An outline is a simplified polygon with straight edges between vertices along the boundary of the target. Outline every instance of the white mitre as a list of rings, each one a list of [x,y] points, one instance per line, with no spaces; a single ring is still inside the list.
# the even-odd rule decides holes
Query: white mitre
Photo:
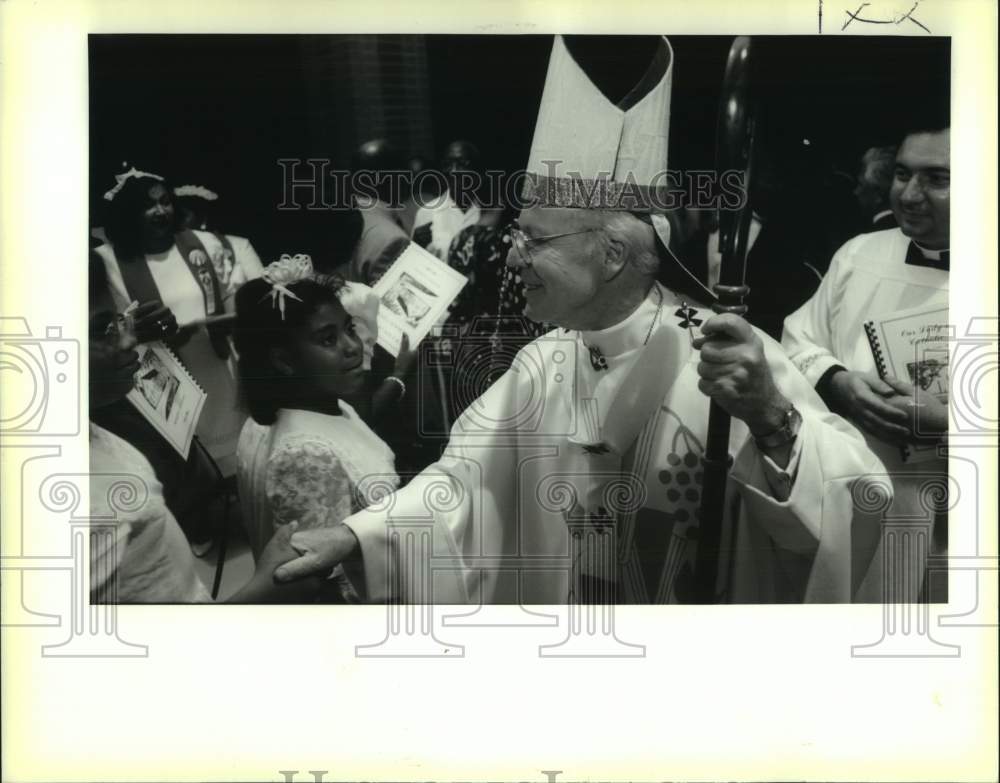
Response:
[[[662,212],[667,206],[668,173],[667,166],[669,116],[673,59],[673,53],[667,38],[661,36],[645,74],[619,103],[612,103],[593,82],[571,55],[562,36],[556,36],[549,64],[527,168],[522,196],[526,204],[554,207],[599,208],[644,212]]]
[[[655,49],[642,75],[617,104],[608,98],[574,58],[563,37],[555,36],[522,192],[523,207],[606,209],[632,212],[651,225],[664,248],[669,244],[669,224],[663,213],[669,204],[668,135],[673,53],[666,37],[656,37]],[[663,399],[667,386],[676,373],[663,372],[664,365],[679,370],[684,364],[672,357],[685,357],[687,334],[677,329],[660,328],[646,333],[642,356],[658,357],[658,361],[631,360],[600,374],[595,386],[574,389],[575,420],[581,427],[571,441],[620,458]],[[614,329],[618,330],[638,328],[640,340],[646,324],[661,324],[662,292],[654,287],[639,311]],[[580,333],[581,343],[592,349],[597,335]],[[608,329],[600,340],[613,342]]]

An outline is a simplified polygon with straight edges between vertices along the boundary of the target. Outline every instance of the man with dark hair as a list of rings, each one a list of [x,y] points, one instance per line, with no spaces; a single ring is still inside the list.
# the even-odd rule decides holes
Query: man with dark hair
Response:
[[[937,397],[917,389],[904,379],[881,377],[863,324],[916,308],[948,307],[950,224],[950,131],[949,127],[911,131],[903,139],[896,156],[889,200],[899,227],[860,235],[849,241],[834,256],[829,271],[813,298],[785,320],[782,346],[831,409],[853,422],[866,436],[867,441],[893,477],[896,509],[901,513],[921,515],[920,492],[929,475],[946,476],[947,466],[943,457],[913,464],[905,461],[900,449],[947,438],[948,409]],[[933,533],[937,552],[946,547],[946,513],[938,512]]]

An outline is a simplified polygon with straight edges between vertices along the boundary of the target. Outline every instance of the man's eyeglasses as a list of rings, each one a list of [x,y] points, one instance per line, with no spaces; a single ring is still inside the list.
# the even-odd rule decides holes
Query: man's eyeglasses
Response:
[[[539,243],[595,231],[598,229],[590,228],[577,231],[560,233],[535,237],[530,237],[514,222],[506,230],[503,241],[512,245],[525,266],[531,266],[533,262],[530,251],[530,247]]]

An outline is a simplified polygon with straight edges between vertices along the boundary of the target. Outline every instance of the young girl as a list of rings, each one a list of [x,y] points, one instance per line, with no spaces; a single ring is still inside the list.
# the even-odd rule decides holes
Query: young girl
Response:
[[[95,256],[90,259],[89,317],[90,517],[109,523],[91,537],[90,556],[90,597],[92,603],[207,603],[213,599],[197,575],[194,556],[175,517],[165,502],[163,487],[152,465],[131,442],[99,425],[101,411],[126,402],[125,397],[135,385],[135,374],[139,367],[133,319],[116,313],[116,306],[109,292],[103,260]],[[275,584],[271,575],[278,565],[296,556],[288,541],[293,528],[292,524],[276,532],[257,559],[253,577],[226,601],[249,603],[310,601],[327,587],[323,579],[290,592]],[[121,489],[130,486],[137,491],[131,504]]]
[[[375,500],[378,494],[399,485],[392,452],[343,398],[359,395],[365,386],[368,353],[375,339],[374,306],[355,308],[359,293],[334,277],[315,278],[308,256],[285,257],[265,269],[263,276],[244,285],[236,296],[237,320],[235,336],[242,392],[252,419],[244,425],[237,452],[239,490],[244,521],[255,558],[279,526],[296,521],[301,529],[333,526]],[[338,584],[345,600],[358,600],[349,583],[341,577]],[[359,320],[347,314],[344,299]]]

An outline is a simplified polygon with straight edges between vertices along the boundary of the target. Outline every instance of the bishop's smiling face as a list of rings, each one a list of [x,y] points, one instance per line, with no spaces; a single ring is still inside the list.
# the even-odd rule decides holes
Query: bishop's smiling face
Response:
[[[518,223],[525,236],[525,243],[521,253],[512,245],[508,252],[507,265],[519,271],[524,287],[525,315],[535,321],[553,323],[566,328],[578,328],[587,321],[587,310],[597,295],[603,282],[602,246],[595,233],[582,224],[580,210],[532,207],[521,212]]]

